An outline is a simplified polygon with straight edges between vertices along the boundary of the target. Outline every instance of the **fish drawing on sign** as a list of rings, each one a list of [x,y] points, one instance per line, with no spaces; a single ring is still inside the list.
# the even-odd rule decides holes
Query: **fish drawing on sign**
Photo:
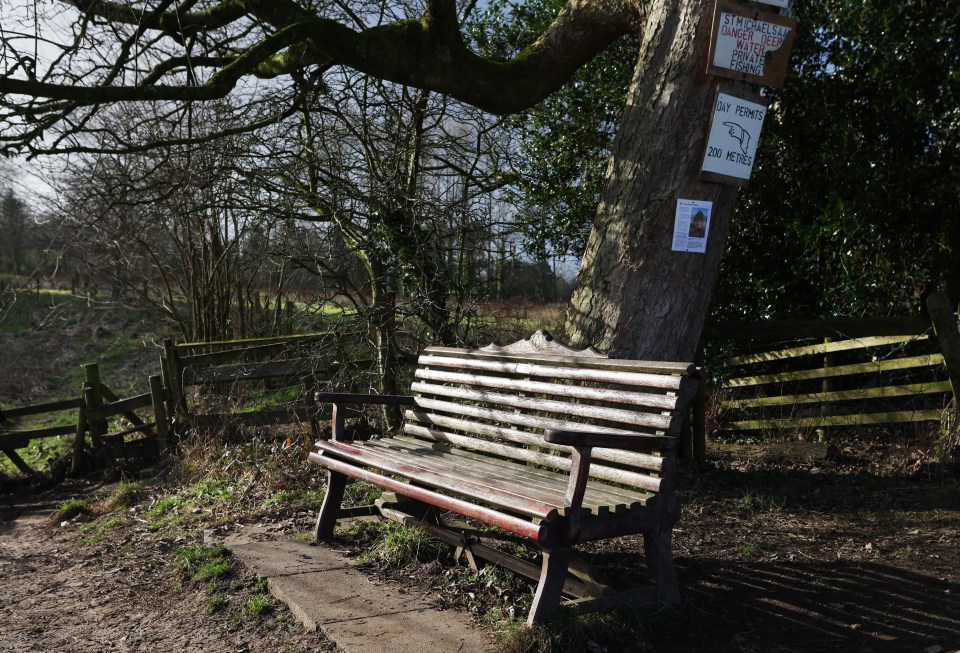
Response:
[[[722,125],[729,127],[729,135],[735,139],[740,143],[740,150],[745,156],[748,152],[748,149],[751,137],[749,133],[740,125],[733,122],[725,121]]]

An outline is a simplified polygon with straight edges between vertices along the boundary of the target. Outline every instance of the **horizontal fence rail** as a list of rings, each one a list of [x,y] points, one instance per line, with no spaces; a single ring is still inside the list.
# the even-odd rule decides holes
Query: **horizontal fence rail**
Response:
[[[956,422],[956,385],[960,375],[960,336],[956,311],[943,293],[936,293],[927,300],[928,318],[910,317],[742,322],[708,326],[704,332],[704,341],[714,340],[738,350],[724,360],[725,377],[719,384],[722,408],[716,427],[721,431],[819,430],[840,427],[887,425],[927,422],[950,425]],[[705,448],[705,428],[694,429],[693,448],[700,458]],[[694,426],[705,418],[694,414]]]

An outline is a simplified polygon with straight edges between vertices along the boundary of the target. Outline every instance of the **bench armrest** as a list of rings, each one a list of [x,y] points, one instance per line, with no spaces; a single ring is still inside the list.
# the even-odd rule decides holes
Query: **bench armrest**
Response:
[[[670,449],[675,446],[674,439],[668,436],[642,435],[643,434],[629,435],[619,434],[600,431],[577,431],[547,429],[543,437],[548,443],[567,445],[580,448],[584,447],[609,448],[614,448],[646,453],[659,450]]]
[[[405,406],[414,404],[414,397],[405,395],[379,395],[371,394],[351,393],[317,392],[314,396],[314,402],[319,403],[350,404],[371,405],[398,405]]]

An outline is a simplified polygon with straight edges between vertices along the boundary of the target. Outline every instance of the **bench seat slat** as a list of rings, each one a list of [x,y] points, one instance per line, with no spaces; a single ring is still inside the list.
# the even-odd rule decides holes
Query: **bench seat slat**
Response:
[[[412,410],[407,410],[404,415],[406,421],[416,423],[428,428],[434,425],[473,434],[551,450],[569,455],[571,450],[569,446],[549,443],[539,434],[438,414]],[[592,455],[593,459],[625,465],[640,469],[658,472],[662,469],[664,459],[660,456],[615,449],[595,449]],[[669,448],[673,448],[674,444],[670,441]]]
[[[611,470],[610,479],[622,478],[629,479],[631,483],[623,483],[631,486],[637,490],[596,483],[589,484],[587,492],[593,506],[606,507],[616,512],[620,507],[627,509],[645,504],[651,493],[659,490],[659,479],[652,477],[632,478],[637,475],[612,468],[605,468],[599,465],[593,465],[590,470],[593,478],[595,468]],[[490,457],[476,452],[485,450],[469,448],[454,448],[446,445],[446,438],[450,438],[451,443],[460,444],[455,434],[442,433],[419,427],[410,427],[410,437],[399,436],[394,439],[416,442],[418,446],[423,446],[424,441],[419,438],[421,432],[430,432],[425,437],[432,440],[432,446],[447,452],[451,455],[458,455],[482,463]],[[504,447],[510,450],[501,454],[522,462],[527,462],[553,467],[564,462],[568,473],[570,465],[569,459],[514,447]],[[560,477],[566,483],[569,474],[561,474],[550,470],[526,466],[520,468],[518,475],[537,481],[545,477],[554,486]],[[626,475],[619,478],[616,472],[622,472]],[[649,486],[644,489],[640,482],[645,482]],[[432,439],[434,435],[440,439]],[[585,498],[585,506],[589,501]]]
[[[374,447],[387,447],[394,455],[404,450],[414,457],[426,450],[443,455],[434,462],[445,471],[455,472],[462,478],[477,480],[482,484],[489,483],[497,487],[502,485],[521,496],[556,506],[560,515],[567,515],[565,497],[569,476],[547,470],[534,468],[511,461],[497,459],[445,446],[440,443],[429,443],[410,437],[389,438],[372,442]],[[583,500],[581,513],[607,514],[613,511],[624,512],[629,505],[642,505],[635,496],[618,496],[590,486]]]
[[[569,458],[541,452],[522,447],[515,447],[411,424],[404,425],[404,433],[438,442],[447,443],[473,451],[483,451],[515,460],[544,466],[569,473],[571,468],[571,462]],[[594,462],[590,468],[590,477],[597,478],[655,492],[660,490],[660,480],[654,477],[601,465]]]
[[[376,450],[386,460],[393,460],[400,464],[420,465],[429,475],[423,473],[410,480],[429,485],[441,478],[448,478],[448,485],[436,483],[435,487],[462,493],[468,485],[485,488],[487,492],[481,499],[505,508],[516,509],[507,501],[518,500],[548,506],[558,511],[563,510],[566,484],[529,482],[519,483],[520,475],[516,472],[523,469],[514,462],[487,460],[481,471],[475,461],[468,461],[459,456],[453,456],[443,448],[427,446],[422,442],[399,440],[395,438],[386,438],[366,442],[366,446]]]
[[[425,456],[416,461],[410,456],[393,456],[381,446],[370,446],[377,441],[366,442],[359,446],[343,441],[316,441],[317,449],[333,456],[395,474],[448,491],[483,498],[500,507],[535,518],[549,521],[559,515],[558,505],[520,496],[508,490],[499,489],[492,484],[468,480],[461,474],[453,474],[449,468],[430,464]],[[442,456],[441,452],[436,452],[435,459]]]
[[[658,394],[647,392],[636,392],[627,390],[589,387],[581,385],[562,384],[487,375],[471,374],[441,370],[418,368],[415,373],[415,377],[422,380],[502,389],[578,399],[649,407],[672,411],[676,406],[678,399],[676,394]]]
[[[479,505],[472,501],[449,496],[356,466],[347,461],[336,459],[318,452],[312,452],[309,456],[310,461],[337,473],[368,482],[385,489],[466,516],[480,519],[487,523],[536,541],[540,540],[544,530],[542,523],[538,523]]]
[[[658,413],[649,413],[584,404],[565,402],[540,398],[519,396],[457,387],[414,382],[411,386],[411,391],[429,395],[454,398],[533,411],[542,411],[625,424],[665,430],[671,427],[671,416]]]

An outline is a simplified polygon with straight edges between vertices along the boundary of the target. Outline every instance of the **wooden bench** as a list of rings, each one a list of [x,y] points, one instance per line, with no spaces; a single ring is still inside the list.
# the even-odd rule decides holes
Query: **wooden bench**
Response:
[[[611,359],[591,349],[576,352],[539,331],[530,338],[506,347],[493,345],[475,350],[430,346],[420,355],[411,397],[318,393],[317,401],[333,404],[333,439],[319,441],[309,460],[328,469],[328,487],[314,533],[319,541],[331,538],[337,518],[372,513],[374,507],[342,508],[343,494],[348,478],[363,480],[389,492],[375,507],[385,517],[422,526],[427,532],[456,546],[473,568],[480,557],[539,581],[527,623],[538,623],[562,604],[577,612],[603,610],[623,604],[680,603],[680,596],[671,553],[671,532],[680,510],[675,493],[677,434],[698,382],[692,364]],[[642,532],[648,571],[655,584],[614,593],[593,568],[571,554],[574,544]],[[402,431],[394,436],[349,442],[343,429],[346,406],[374,402],[406,406]],[[518,536],[540,548],[543,557],[540,566],[508,554],[490,544]],[[448,513],[456,513],[473,521],[452,521]]]

